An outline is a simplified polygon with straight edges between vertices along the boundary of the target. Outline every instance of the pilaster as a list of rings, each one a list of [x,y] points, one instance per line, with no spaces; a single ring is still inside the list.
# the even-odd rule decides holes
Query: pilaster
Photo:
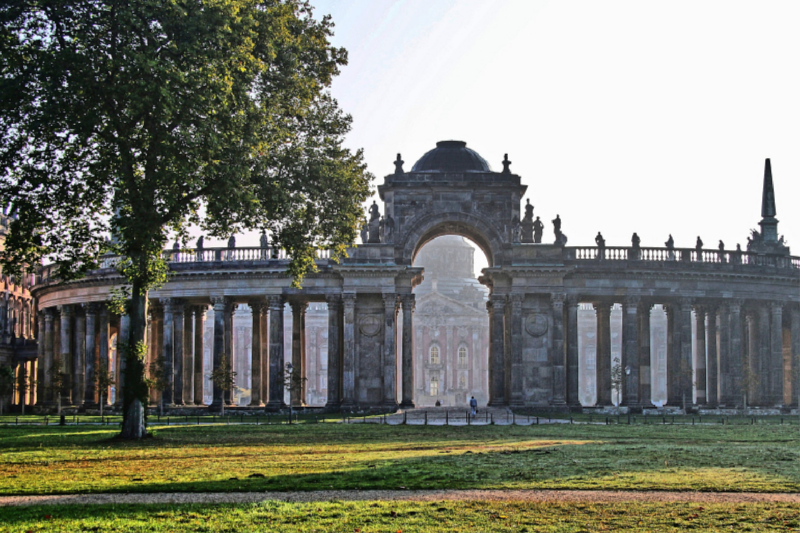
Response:
[[[355,307],[356,295],[348,293],[342,295],[343,303],[343,317],[344,321],[343,332],[343,390],[342,407],[346,409],[351,409],[356,406],[355,385]]]
[[[642,406],[639,394],[640,374],[640,368],[639,323],[638,312],[640,304],[640,299],[636,297],[626,297],[623,302],[622,317],[622,349],[621,372],[622,384],[621,405],[625,405],[639,410]]]
[[[268,295],[269,315],[269,396],[267,408],[271,410],[279,410],[286,407],[284,400],[284,305],[285,301],[282,295]]]
[[[398,297],[396,293],[383,293],[384,311],[383,375],[383,406],[390,409],[396,409],[397,405],[397,358],[396,335],[397,312]]]
[[[506,309],[506,317],[505,328],[510,330],[511,335],[510,366],[510,373],[507,380],[510,381],[510,390],[509,405],[512,407],[523,407],[525,404],[523,390],[523,370],[522,347],[523,340],[522,327],[522,307],[525,294],[514,293],[510,295],[510,308]]]
[[[551,364],[553,370],[552,375],[552,405],[559,406],[566,405],[567,390],[565,341],[564,330],[564,309],[565,295],[561,293],[553,293],[551,296],[552,318],[553,322]]]
[[[570,296],[567,300],[567,352],[566,356],[567,360],[567,402],[571,409],[580,409],[579,361],[578,320],[579,298],[576,296]]]
[[[414,352],[414,328],[413,315],[415,307],[415,296],[412,294],[405,294],[401,296],[403,315],[402,350],[402,408],[413,408],[414,372],[413,356]]]
[[[612,304],[607,302],[598,302],[593,305],[596,311],[597,329],[596,360],[596,372],[597,406],[605,407],[612,405],[611,353],[610,322],[610,315]]]
[[[326,299],[328,310],[328,395],[326,408],[330,410],[335,410],[339,408],[341,403],[341,351],[342,303],[340,295],[328,295]]]

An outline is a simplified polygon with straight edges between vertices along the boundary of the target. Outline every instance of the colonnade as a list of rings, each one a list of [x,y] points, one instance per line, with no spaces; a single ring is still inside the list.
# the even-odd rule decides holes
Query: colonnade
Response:
[[[667,405],[676,407],[739,408],[745,405],[767,407],[797,406],[800,388],[800,309],[797,305],[771,301],[753,301],[738,299],[693,299],[689,298],[653,299],[630,296],[618,299],[558,294],[549,296],[552,330],[549,367],[552,378],[552,405],[580,409],[579,386],[578,308],[581,302],[592,302],[596,312],[596,364],[597,406],[612,406],[612,389],[620,389],[620,405],[636,409],[652,407],[650,312],[654,305],[661,304],[667,313]],[[523,384],[523,327],[522,294],[493,295],[487,305],[490,318],[490,405],[526,406]],[[611,359],[611,309],[614,303],[622,303],[622,349],[618,369],[614,369]]]
[[[247,298],[220,296],[200,302],[193,299],[163,298],[150,300],[146,338],[147,352],[146,371],[153,383],[150,398],[152,405],[162,402],[165,407],[203,406],[207,378],[225,362],[232,369],[237,358],[245,355],[234,353],[233,318],[239,305],[249,305],[252,315],[250,406],[278,410],[286,408],[284,393],[289,388],[292,407],[305,406],[306,389],[305,319],[308,303],[324,297],[328,308],[328,408],[357,408],[359,404],[356,388],[357,362],[355,311],[357,294],[336,294],[298,298],[275,295]],[[64,406],[97,408],[100,397],[96,377],[100,372],[109,371],[116,386],[116,404],[122,404],[124,361],[120,356],[113,367],[109,357],[112,337],[116,334],[120,345],[127,336],[130,317],[113,315],[102,302],[45,308],[40,314],[39,378],[45,385],[37,403],[51,407],[57,400],[54,375],[61,374],[61,401]],[[382,295],[385,301],[384,348],[381,354],[385,406],[397,407],[395,333],[399,309],[404,309],[403,360],[402,404],[413,407],[413,337],[411,333],[414,296],[390,293]],[[233,404],[233,393],[212,380],[212,410]],[[284,355],[284,306],[288,302],[292,310],[291,361]],[[211,343],[212,367],[204,368],[206,316],[209,309],[214,310]],[[108,391],[102,391],[104,401],[108,404]],[[290,361],[293,368],[290,376],[286,366]]]

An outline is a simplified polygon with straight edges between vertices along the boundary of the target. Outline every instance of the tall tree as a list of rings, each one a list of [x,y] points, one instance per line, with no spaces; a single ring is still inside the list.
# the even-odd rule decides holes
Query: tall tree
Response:
[[[10,269],[48,257],[57,263],[62,279],[77,277],[96,267],[99,255],[109,250],[123,257],[119,270],[129,282],[130,341],[122,350],[126,362],[123,437],[138,438],[145,434],[144,334],[148,291],[165,280],[167,268],[160,254],[172,232],[185,237],[188,225],[196,224],[214,236],[224,237],[246,229],[266,229],[291,256],[289,271],[298,283],[314,266],[315,250],[326,247],[337,258],[355,238],[372,177],[366,170],[361,151],[352,152],[342,146],[351,122],[325,90],[346,60],[346,52],[329,44],[333,25],[328,17],[316,21],[307,0],[11,0],[0,5],[0,127],[0,200],[13,202],[20,215],[11,227],[2,261]],[[110,232],[117,237],[111,244],[104,241]]]

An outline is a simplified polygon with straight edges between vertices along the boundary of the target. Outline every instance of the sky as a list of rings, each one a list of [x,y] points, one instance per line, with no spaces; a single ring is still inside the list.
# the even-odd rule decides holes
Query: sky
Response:
[[[482,0],[312,0],[317,18],[330,13],[336,26],[332,44],[348,49],[349,63],[334,81],[330,92],[354,121],[346,146],[364,149],[369,170],[377,176],[376,186],[393,171],[396,154],[401,152],[407,170],[440,139],[464,140],[499,172],[504,153],[508,153],[512,172],[521,176],[536,214],[546,221],[545,238],[552,239],[551,220],[559,213],[570,245],[592,245],[599,230],[609,246],[627,246],[634,231],[641,237],[641,246],[662,246],[671,233],[677,247],[693,247],[699,235],[708,248],[716,248],[720,238],[729,250],[746,243],[749,229],[759,227],[764,158],[772,160],[780,232],[800,256],[800,30],[800,2],[694,2]]]

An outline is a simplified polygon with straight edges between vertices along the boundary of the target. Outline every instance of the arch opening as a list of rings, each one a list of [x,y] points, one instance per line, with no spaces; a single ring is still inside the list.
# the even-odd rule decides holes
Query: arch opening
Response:
[[[416,309],[414,313],[414,403],[419,407],[441,406],[446,407],[467,407],[470,397],[474,396],[482,406],[489,401],[488,369],[489,365],[489,318],[486,304],[490,291],[477,281],[475,274],[489,263],[489,258],[475,251],[484,249],[476,242],[469,241],[460,234],[442,233],[437,228],[425,235],[437,235],[426,239],[420,239],[420,244],[414,255],[414,266],[424,268],[424,280],[413,290],[416,300]]]

